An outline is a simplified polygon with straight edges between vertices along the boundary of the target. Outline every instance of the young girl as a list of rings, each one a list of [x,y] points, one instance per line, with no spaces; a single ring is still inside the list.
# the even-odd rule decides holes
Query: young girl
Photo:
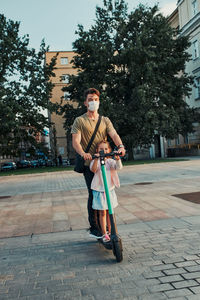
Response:
[[[104,190],[103,177],[102,179],[100,160],[101,159],[97,158],[91,161],[90,167],[91,171],[95,174],[91,183],[91,187],[93,194],[93,209],[99,210],[99,219],[103,236],[103,242],[110,242],[110,236],[111,228],[106,197]],[[117,199],[115,191],[115,186],[118,187],[120,186],[119,178],[116,170],[122,168],[121,158],[118,156],[115,157],[116,160],[109,158],[105,158],[105,164],[107,175],[108,184],[112,206],[114,209],[118,204]],[[105,154],[111,152],[111,148],[108,142],[103,140],[97,145],[96,154],[99,157],[99,152],[103,150]],[[108,228],[108,234],[107,231],[107,226]]]

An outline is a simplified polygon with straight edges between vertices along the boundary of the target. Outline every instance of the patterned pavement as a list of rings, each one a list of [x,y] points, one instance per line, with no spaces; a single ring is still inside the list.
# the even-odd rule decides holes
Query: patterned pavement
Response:
[[[160,299],[195,300],[200,299],[200,205],[172,196],[175,194],[200,192],[200,160],[190,160],[190,161],[161,164],[126,167],[120,172],[121,188],[117,190],[119,205],[116,210],[118,229],[123,241],[123,252],[124,260],[117,264],[111,250],[107,250],[95,240],[89,238],[86,228],[88,228],[86,203],[87,195],[82,176],[71,172],[62,172],[29,176],[0,177],[0,300],[8,299],[13,300],[56,300],[60,299],[77,300],[105,300],[109,299],[130,300],[153,300]]]

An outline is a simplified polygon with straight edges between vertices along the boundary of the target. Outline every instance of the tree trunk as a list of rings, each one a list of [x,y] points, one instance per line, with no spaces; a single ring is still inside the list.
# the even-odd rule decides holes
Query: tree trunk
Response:
[[[131,144],[127,146],[129,147],[127,149],[128,155],[128,159],[129,161],[134,160],[133,149],[133,145]]]

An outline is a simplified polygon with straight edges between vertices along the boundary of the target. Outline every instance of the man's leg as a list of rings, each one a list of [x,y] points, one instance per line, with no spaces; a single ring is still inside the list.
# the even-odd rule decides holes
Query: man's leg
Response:
[[[91,234],[94,230],[95,234],[95,236],[99,236],[102,234],[96,234],[96,231],[98,231],[98,224],[97,219],[96,212],[92,207],[93,200],[93,196],[91,188],[91,183],[94,176],[94,173],[90,171],[89,167],[85,167],[84,173],[83,173],[88,190],[88,202],[87,206],[88,210],[88,219],[91,229],[90,227]]]

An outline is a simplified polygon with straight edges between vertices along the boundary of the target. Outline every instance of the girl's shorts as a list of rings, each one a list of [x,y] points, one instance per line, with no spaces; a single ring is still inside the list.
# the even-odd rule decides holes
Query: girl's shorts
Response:
[[[93,203],[92,208],[98,210],[108,210],[108,207],[105,192],[101,192],[93,190]],[[110,191],[110,198],[112,206],[112,208],[114,208],[118,206],[118,203],[116,194],[114,189]]]

